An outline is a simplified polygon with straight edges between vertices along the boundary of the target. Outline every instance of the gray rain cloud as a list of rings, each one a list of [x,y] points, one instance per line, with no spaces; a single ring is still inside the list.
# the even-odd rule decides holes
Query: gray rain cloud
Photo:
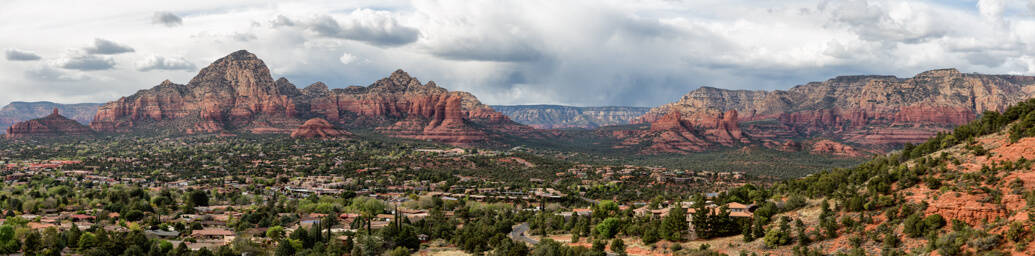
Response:
[[[361,9],[352,12],[347,19],[340,22],[333,17],[324,15],[317,17],[307,24],[309,29],[322,36],[360,41],[379,46],[398,46],[416,42],[420,34],[419,30],[400,24],[390,12]],[[286,23],[278,19],[274,24],[286,25],[291,23]]]
[[[182,18],[170,12],[155,12],[152,18],[152,24],[158,24],[163,25],[169,27],[173,27],[177,26],[182,25]]]
[[[844,75],[874,74],[907,77],[931,69],[954,67],[964,72],[1035,75],[1035,10],[1029,10],[1035,0],[1011,1],[992,0],[948,1],[843,0],[727,1],[616,0],[382,1],[225,1],[187,0],[167,5],[135,5],[127,0],[111,0],[117,8],[97,8],[41,20],[54,5],[47,1],[25,2],[33,7],[0,16],[0,27],[10,32],[39,27],[39,32],[0,37],[0,45],[28,47],[45,62],[0,61],[0,91],[20,91],[19,97],[48,97],[50,92],[33,90],[56,80],[84,79],[76,85],[96,89],[88,99],[111,100],[167,79],[185,84],[199,67],[238,49],[248,49],[264,60],[274,77],[284,76],[299,86],[321,81],[333,88],[369,84],[400,68],[424,81],[433,80],[444,88],[471,92],[487,104],[539,104],[656,106],[670,102],[703,85],[731,89],[773,90]],[[0,103],[18,97],[0,94]],[[75,42],[93,42],[87,50]],[[63,54],[73,47],[81,54]],[[118,72],[85,72],[110,69]]]
[[[66,56],[59,59],[54,62],[55,66],[65,69],[85,71],[93,71],[113,69],[115,66],[115,62],[112,58],[108,57],[92,55],[72,54],[73,55]]]
[[[111,41],[103,39],[96,38],[93,45],[84,48],[85,51],[90,54],[111,55],[118,54],[134,52],[135,50],[131,47]]]
[[[34,61],[42,59],[40,56],[32,52],[15,49],[7,49],[5,52],[6,59],[10,61]]]

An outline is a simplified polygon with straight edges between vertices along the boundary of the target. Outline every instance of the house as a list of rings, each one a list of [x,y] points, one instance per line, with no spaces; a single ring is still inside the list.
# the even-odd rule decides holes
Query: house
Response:
[[[753,217],[753,211],[755,207],[754,205],[747,205],[734,202],[730,202],[732,203],[727,204],[727,208],[729,209],[731,217],[744,217],[749,218]]]
[[[26,224],[30,229],[34,230],[38,230],[45,229],[52,227],[56,227],[56,225],[49,223],[30,222]]]
[[[146,237],[147,237],[151,239],[170,239],[175,238],[179,236],[179,232],[175,231],[157,230],[146,230],[144,233]]]
[[[84,221],[92,221],[97,217],[93,216],[84,214],[74,214],[69,216],[69,219],[75,222]]]
[[[204,228],[206,229],[196,230],[192,231],[191,237],[198,239],[211,240],[219,240],[228,241],[232,240],[235,235],[235,233],[229,230],[220,228]]]

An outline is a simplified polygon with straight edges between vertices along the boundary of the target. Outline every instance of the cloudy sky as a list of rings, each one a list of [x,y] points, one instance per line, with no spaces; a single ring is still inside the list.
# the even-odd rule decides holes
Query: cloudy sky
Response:
[[[785,89],[795,85],[849,74],[884,74],[907,76],[929,69],[953,67],[969,72],[1035,75],[1035,0],[927,1],[730,0],[476,1],[352,1],[322,0],[302,1],[208,0],[152,1],[4,0],[0,5],[0,48],[5,52],[0,64],[0,105],[11,101],[106,102],[158,84],[166,79],[185,84],[198,70],[218,58],[239,49],[247,49],[266,61],[275,77],[286,77],[300,87],[320,80],[333,87],[367,85],[399,68],[424,81],[431,80],[448,89],[470,91],[489,104],[637,105],[653,106],[672,101],[698,86],[743,89]]]

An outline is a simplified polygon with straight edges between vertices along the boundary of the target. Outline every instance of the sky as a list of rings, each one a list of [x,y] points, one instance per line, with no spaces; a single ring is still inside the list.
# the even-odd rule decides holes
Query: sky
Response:
[[[908,77],[929,69],[956,68],[963,72],[1035,75],[1035,0],[923,1],[841,0],[606,0],[584,1],[549,0],[367,1],[314,0],[289,1],[221,0],[138,1],[134,0],[5,0],[0,3],[0,48],[5,52],[0,64],[0,105],[13,101],[107,102],[159,84],[165,79],[184,84],[212,61],[243,48],[265,60],[275,78],[285,77],[300,87],[319,81],[333,88],[370,84],[400,68],[424,82],[431,80],[443,88],[472,92],[486,104],[532,104],[657,106],[674,100],[700,86],[736,89],[775,90],[843,75],[874,74]]]

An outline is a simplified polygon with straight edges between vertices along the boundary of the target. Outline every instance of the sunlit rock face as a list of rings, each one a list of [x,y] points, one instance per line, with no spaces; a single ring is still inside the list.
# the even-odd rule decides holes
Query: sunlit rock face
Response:
[[[103,105],[98,110],[91,125],[92,129],[99,132],[129,132],[143,127],[167,129],[185,133],[217,133],[227,131],[241,131],[259,133],[291,133],[303,125],[303,119],[320,118],[331,124],[373,130],[391,136],[436,141],[454,144],[464,144],[488,140],[493,134],[528,131],[529,128],[511,121],[504,115],[481,103],[471,93],[451,91],[439,87],[433,82],[422,83],[401,70],[366,87],[354,86],[342,89],[331,89],[319,82],[300,90],[284,78],[274,80],[264,62],[251,53],[242,50],[221,58],[199,72],[189,83],[182,85],[166,81],[154,87]]]

